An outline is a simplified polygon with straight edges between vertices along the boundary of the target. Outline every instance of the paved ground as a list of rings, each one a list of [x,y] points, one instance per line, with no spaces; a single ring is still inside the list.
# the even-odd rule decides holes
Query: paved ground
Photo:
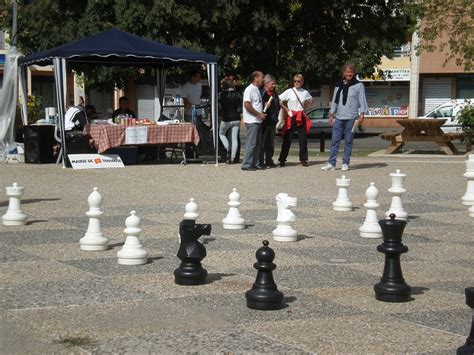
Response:
[[[352,163],[350,195],[356,207],[355,212],[335,213],[330,206],[338,192],[334,181],[342,172],[320,172],[321,160],[313,161],[309,169],[294,165],[262,172],[241,172],[239,166],[187,165],[145,165],[113,170],[79,171],[65,170],[53,165],[2,164],[0,190],[16,181],[27,188],[22,207],[29,217],[29,225],[22,227],[0,227],[0,274],[1,354],[78,353],[261,352],[376,353],[452,353],[464,342],[469,330],[471,316],[463,295],[464,288],[474,284],[474,222],[460,200],[466,189],[463,157],[437,159],[393,158],[355,158]],[[380,241],[359,238],[358,229],[364,218],[364,191],[372,180],[380,190],[380,215],[389,207],[389,174],[397,168],[408,174],[404,204],[411,217],[403,240],[411,250],[402,257],[404,276],[413,289],[413,301],[403,304],[387,304],[374,300],[373,286],[381,277],[384,256],[375,250]],[[193,196],[200,205],[200,222],[213,224],[212,236],[203,239],[209,255],[202,262],[209,272],[209,283],[203,286],[187,287],[174,285],[173,273],[179,262],[175,255],[178,247],[177,226],[182,217],[184,205]],[[253,266],[255,250],[268,238],[276,253],[275,279],[286,297],[287,308],[269,313],[246,309],[244,294],[251,286],[256,274]],[[82,252],[77,244],[87,228],[86,198],[94,186],[98,186],[104,197],[103,231],[110,239],[111,249],[105,252]],[[142,240],[151,257],[148,265],[134,267],[118,266],[115,255],[123,241],[124,219],[133,208],[142,219]],[[270,241],[276,213],[274,196],[282,191],[298,198],[296,227],[300,235],[298,243],[284,244]],[[222,228],[221,221],[227,211],[227,194],[236,186],[242,194],[242,213],[249,225],[245,231],[227,231]],[[8,204],[3,194],[0,200],[2,215]]]

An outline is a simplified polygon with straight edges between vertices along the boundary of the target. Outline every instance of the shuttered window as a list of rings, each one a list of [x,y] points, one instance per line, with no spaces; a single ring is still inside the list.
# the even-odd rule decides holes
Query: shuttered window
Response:
[[[442,104],[451,99],[451,90],[452,82],[451,78],[425,78],[423,81],[423,90],[424,110],[424,114],[425,114]]]

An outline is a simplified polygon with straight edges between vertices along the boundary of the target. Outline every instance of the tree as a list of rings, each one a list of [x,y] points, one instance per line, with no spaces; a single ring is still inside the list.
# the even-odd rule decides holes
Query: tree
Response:
[[[450,60],[454,60],[457,65],[464,66],[465,71],[469,71],[473,68],[474,46],[474,3],[470,0],[421,0],[412,4],[419,17],[420,21],[417,29],[420,39],[419,52],[424,50],[432,52],[436,50],[446,53],[445,64]]]
[[[147,0],[140,1],[123,0],[33,0],[29,6],[20,6],[18,46],[26,54],[53,47],[84,36],[93,34],[114,26],[147,38],[169,44],[218,54],[220,75],[231,73],[246,78],[255,69],[275,74],[279,79],[288,79],[296,72],[302,72],[311,87],[340,77],[340,69],[345,61],[354,61],[362,74],[371,74],[383,55],[391,56],[395,48],[405,43],[414,25],[411,9],[402,0],[344,0],[340,1],[324,0],[315,1],[307,0]],[[125,70],[78,67],[95,84],[108,83],[112,80],[122,83],[127,75],[138,75],[136,70]],[[0,19],[0,27],[8,29],[10,18]],[[8,11],[6,5],[0,5],[0,13]]]

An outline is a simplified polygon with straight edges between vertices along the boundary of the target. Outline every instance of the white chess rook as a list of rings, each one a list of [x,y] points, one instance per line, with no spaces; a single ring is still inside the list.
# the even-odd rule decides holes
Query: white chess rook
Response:
[[[8,226],[18,226],[26,224],[27,216],[22,212],[21,207],[21,198],[24,193],[24,187],[19,187],[17,183],[13,183],[13,186],[6,187],[6,194],[9,198],[9,205],[6,213],[2,217],[3,225]]]
[[[402,204],[401,195],[407,191],[404,187],[404,181],[407,175],[402,173],[397,168],[396,173],[391,173],[390,175],[392,182],[392,186],[388,190],[393,196],[391,202],[390,208],[385,214],[386,218],[390,220],[390,214],[395,214],[397,219],[406,220],[408,219],[408,213],[404,209]]]
[[[108,246],[108,240],[103,234],[101,230],[100,220],[104,212],[101,209],[102,199],[103,201],[102,195],[98,191],[97,187],[93,187],[93,192],[89,195],[88,199],[89,209],[86,213],[86,215],[89,219],[88,229],[83,238],[80,239],[80,246],[81,250],[88,251],[100,251],[107,250]]]
[[[340,179],[336,179],[336,184],[339,188],[337,197],[333,204],[333,210],[339,212],[348,212],[353,210],[353,205],[348,196],[348,189],[352,179],[348,179],[343,175]]]
[[[278,209],[278,213],[276,221],[277,223],[277,228],[272,231],[274,241],[285,242],[297,242],[297,231],[292,227],[296,220],[296,217],[290,209],[290,207],[297,207],[297,198],[291,197],[286,193],[279,193],[276,197],[277,205]]]
[[[376,209],[380,206],[377,202],[377,198],[379,193],[377,188],[375,186],[374,182],[371,182],[369,187],[366,191],[366,196],[367,200],[364,206],[367,210],[366,216],[365,220],[363,224],[359,229],[361,237],[366,238],[382,238],[382,233],[381,228],[378,222],[377,214]]]
[[[231,230],[239,230],[245,228],[245,221],[242,217],[239,210],[239,206],[241,205],[240,199],[240,195],[235,187],[228,197],[229,199],[228,205],[229,207],[228,215],[223,219],[223,228]]]
[[[466,172],[462,175],[468,180],[467,185],[466,193],[462,196],[462,203],[469,206],[474,204],[474,154],[469,154],[468,158],[469,159],[465,161],[466,168]]]
[[[121,250],[117,252],[118,263],[122,265],[142,265],[147,263],[148,259],[148,253],[143,247],[139,238],[139,234],[143,231],[140,227],[140,218],[136,215],[136,211],[131,211],[130,216],[126,219],[125,223],[126,227],[123,232],[126,236],[126,240]]]

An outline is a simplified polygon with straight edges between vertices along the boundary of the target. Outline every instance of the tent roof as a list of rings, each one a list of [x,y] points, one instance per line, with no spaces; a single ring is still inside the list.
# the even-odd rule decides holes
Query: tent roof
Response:
[[[47,65],[52,63],[52,58],[66,58],[69,62],[84,63],[98,63],[108,65],[129,65],[161,63],[182,61],[187,62],[217,63],[217,57],[213,55],[171,46],[148,40],[118,29],[114,28],[103,32],[50,49],[40,52],[19,58],[19,66],[34,64]]]

